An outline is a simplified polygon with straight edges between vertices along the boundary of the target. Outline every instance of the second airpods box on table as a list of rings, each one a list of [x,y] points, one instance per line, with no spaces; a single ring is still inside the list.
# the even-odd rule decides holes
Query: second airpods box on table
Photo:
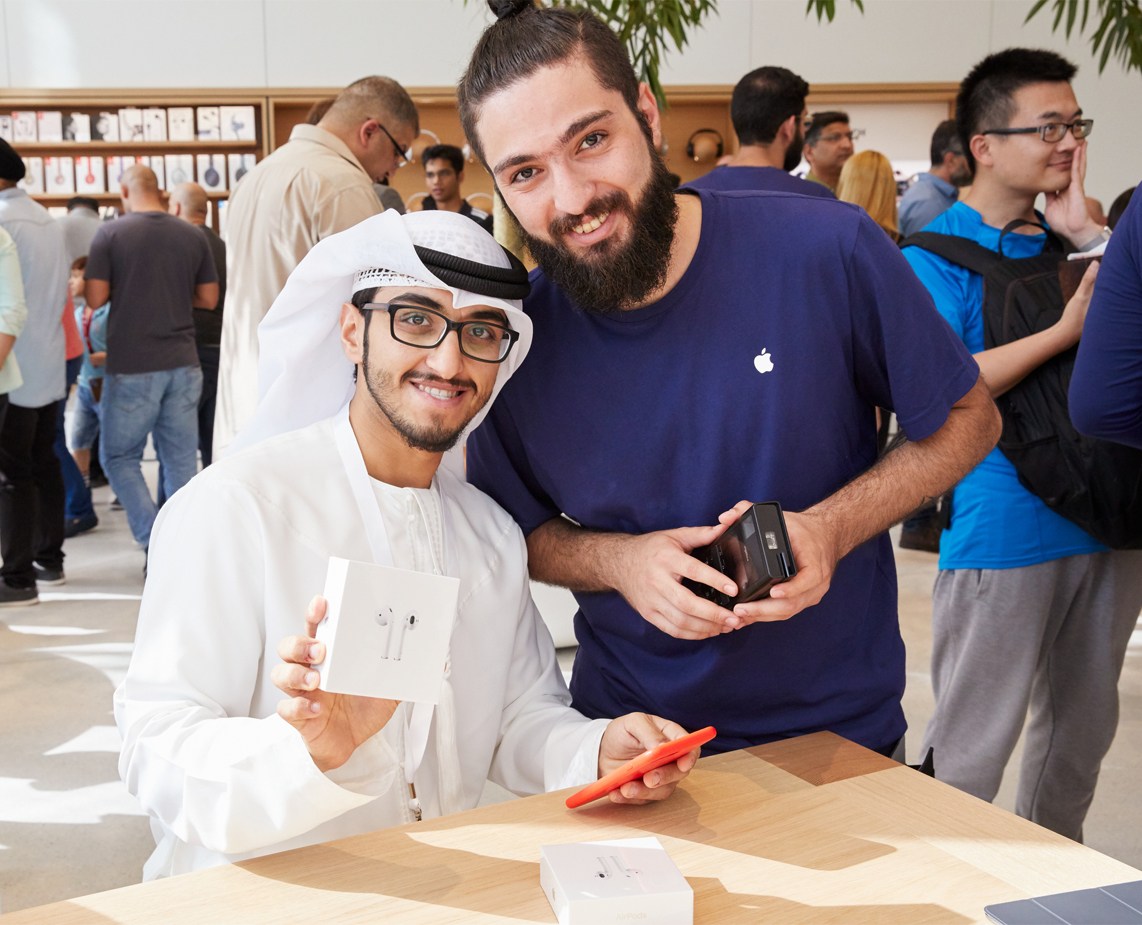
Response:
[[[560,925],[604,925],[631,922],[652,922],[661,925],[693,925],[693,890],[655,837],[541,846],[540,883]]]
[[[458,599],[459,579],[330,557],[324,593],[327,603],[326,617],[318,626],[316,637],[326,645],[326,659],[316,667],[321,676],[320,687],[324,691],[434,704],[438,702]]]

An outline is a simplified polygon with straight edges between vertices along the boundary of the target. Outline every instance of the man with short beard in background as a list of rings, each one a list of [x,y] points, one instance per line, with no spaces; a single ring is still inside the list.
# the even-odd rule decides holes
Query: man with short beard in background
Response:
[[[951,207],[958,199],[959,190],[972,182],[972,174],[954,118],[940,122],[933,134],[930,147],[931,169],[920,175],[899,201],[898,210],[900,235],[903,239],[921,230],[935,218]]]
[[[798,75],[782,67],[766,66],[754,70],[743,76],[734,89],[731,101],[731,117],[740,148],[725,164],[686,184],[691,189],[767,190],[828,198],[835,198],[824,185],[792,176],[790,172],[800,164],[804,142],[802,124],[806,116],[805,101],[810,85]]]
[[[521,0],[496,4],[503,17],[483,34],[458,90],[462,124],[539,264],[525,308],[534,323],[533,359],[514,376],[468,446],[469,478],[513,514],[527,538],[531,577],[571,588],[577,595],[577,652],[571,684],[574,705],[588,716],[610,715],[617,704],[638,704],[688,724],[717,726],[714,753],[826,728],[889,755],[902,755],[904,664],[889,527],[925,499],[939,494],[984,455],[998,437],[998,417],[967,352],[944,324],[898,251],[863,211],[831,200],[757,192],[674,191],[656,147],[662,137],[658,108],[647,86],[638,82],[617,36],[589,13],[537,8]],[[689,554],[714,539],[756,499],[782,503],[798,574],[764,600],[725,608],[683,586],[683,577],[734,596],[734,583]],[[912,442],[877,462],[875,407],[893,408]]]

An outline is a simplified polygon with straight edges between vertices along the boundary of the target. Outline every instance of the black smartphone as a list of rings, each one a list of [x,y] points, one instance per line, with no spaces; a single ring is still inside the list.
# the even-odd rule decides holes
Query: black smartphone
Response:
[[[705,584],[684,579],[683,584],[697,595],[710,600],[722,607],[731,608],[735,604],[766,598],[774,585],[788,580],[796,574],[796,567],[790,546],[782,509],[777,502],[760,502],[754,504],[711,545],[693,550],[692,555],[731,578],[740,590],[736,597],[731,597]]]

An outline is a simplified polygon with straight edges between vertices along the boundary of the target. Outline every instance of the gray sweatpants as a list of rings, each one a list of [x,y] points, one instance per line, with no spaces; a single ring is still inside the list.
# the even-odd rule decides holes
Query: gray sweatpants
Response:
[[[1100,765],[1113,740],[1118,722],[1118,681],[1128,643],[1142,607],[1142,551],[1117,551],[1068,557],[1032,566],[998,570],[959,569],[939,571],[934,588],[932,676],[936,702],[921,755],[932,745],[937,778],[984,800],[993,801],[1026,719],[1028,726],[1016,800],[1016,813],[1076,841],[1082,840],[1082,825],[1095,791]]]

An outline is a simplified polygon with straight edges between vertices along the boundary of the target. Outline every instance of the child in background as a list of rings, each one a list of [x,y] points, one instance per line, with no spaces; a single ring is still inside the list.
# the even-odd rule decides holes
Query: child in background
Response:
[[[90,483],[92,448],[98,435],[101,417],[100,398],[106,358],[106,328],[110,302],[93,312],[88,307],[84,298],[86,257],[79,257],[72,263],[69,280],[69,291],[75,305],[76,319],[84,344],[84,358],[77,382],[77,397],[69,435],[71,453],[85,481]],[[91,526],[75,525],[81,527],[76,533],[93,528],[98,522],[93,513],[86,522]],[[73,527],[69,518],[68,530]]]

